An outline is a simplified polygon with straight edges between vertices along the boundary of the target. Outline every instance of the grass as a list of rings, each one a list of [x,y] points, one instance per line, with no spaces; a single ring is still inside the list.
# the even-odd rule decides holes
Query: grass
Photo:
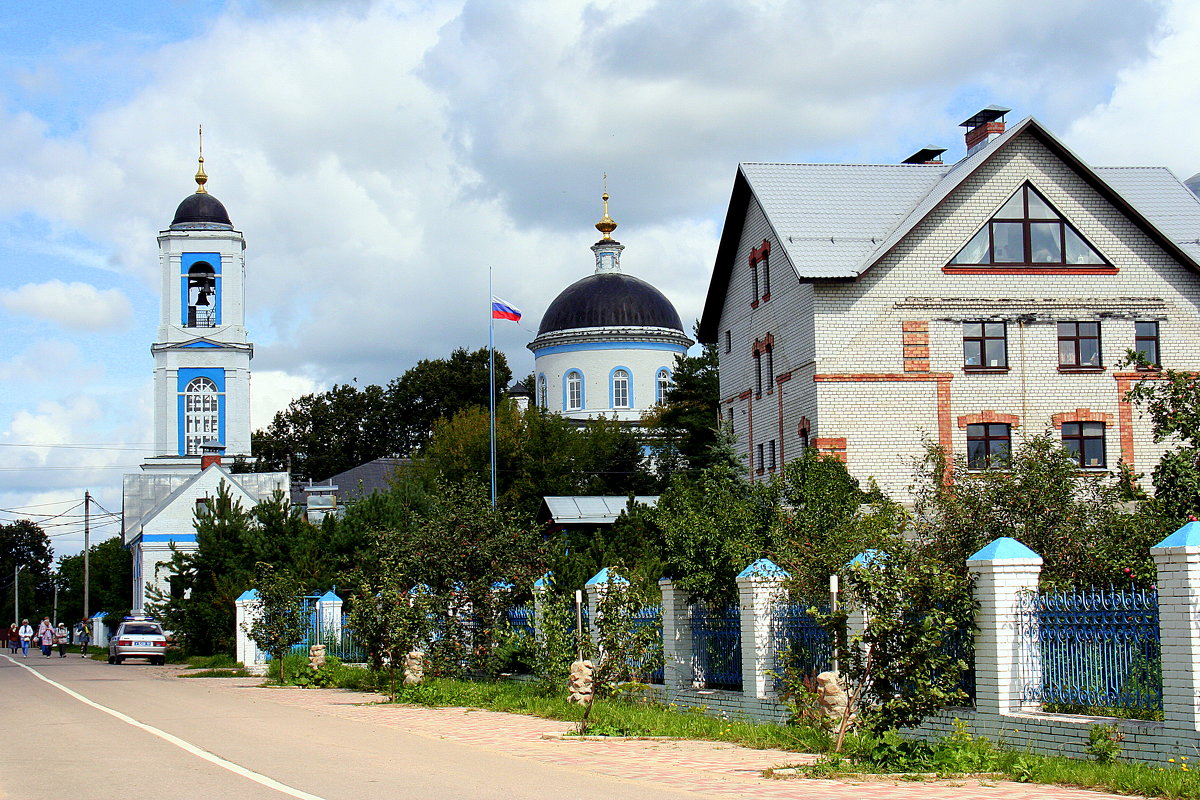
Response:
[[[921,772],[942,774],[997,773],[1012,781],[1090,788],[1118,793],[1167,798],[1200,798],[1200,777],[1188,765],[1188,757],[1178,756],[1160,766],[1138,762],[1101,763],[1004,749],[980,737],[950,737],[930,767],[902,770],[885,762],[873,765],[856,759],[827,757],[821,766],[800,769],[814,776],[833,777],[871,773]],[[711,717],[696,709],[617,700],[598,700],[591,714],[592,732],[671,737],[728,742],[754,748],[768,748],[807,753],[824,753],[832,746],[827,733],[809,728]],[[533,715],[544,718],[578,722],[583,709],[567,702],[565,696],[550,696],[532,684],[508,682],[478,682],[433,678],[415,687],[398,687],[396,702],[438,707],[459,706]],[[865,736],[858,738],[859,749],[887,750],[879,742]]]
[[[186,672],[180,674],[176,677],[187,678],[230,678],[251,677],[250,673],[243,668],[239,668],[229,669],[197,669],[193,668]]]

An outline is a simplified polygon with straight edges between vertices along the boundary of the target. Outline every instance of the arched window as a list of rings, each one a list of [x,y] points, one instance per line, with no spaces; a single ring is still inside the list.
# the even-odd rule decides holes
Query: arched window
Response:
[[[612,376],[612,404],[613,408],[627,408],[631,407],[630,400],[630,380],[629,373],[623,369],[616,369]]]
[[[668,369],[662,368],[657,372],[656,387],[656,402],[660,404],[665,402],[671,388],[671,374]]]
[[[216,323],[216,277],[212,266],[206,262],[196,262],[188,271],[187,327],[214,327]]]
[[[583,408],[583,398],[582,375],[578,370],[572,370],[566,374],[566,410],[579,410]]]
[[[222,439],[219,428],[219,397],[217,387],[213,381],[204,377],[198,377],[191,381],[185,389],[184,412],[185,451],[186,455],[200,455],[200,447],[205,441]]]
[[[545,375],[541,374],[538,378],[537,387],[537,406],[543,409],[548,409],[548,398],[547,383]]]

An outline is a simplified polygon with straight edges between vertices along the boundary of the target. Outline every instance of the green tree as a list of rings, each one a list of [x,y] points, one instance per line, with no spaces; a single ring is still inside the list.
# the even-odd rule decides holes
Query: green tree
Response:
[[[1169,441],[1174,445],[1164,453],[1153,471],[1155,510],[1162,516],[1166,525],[1177,525],[1200,513],[1200,380],[1195,373],[1171,370],[1147,376],[1135,384],[1124,397],[1149,417],[1154,441],[1160,443]],[[1132,360],[1139,366],[1148,366],[1134,356],[1130,354]]]
[[[971,470],[962,457],[949,461],[938,448],[931,446],[918,469],[913,536],[953,570],[964,574],[966,557],[999,536],[1014,537],[1040,554],[1045,562],[1041,579],[1050,584],[1077,585],[1117,583],[1133,579],[1149,580],[1155,571],[1147,550],[1164,535],[1161,522],[1153,513],[1128,509],[1121,485],[1104,475],[1080,474],[1076,461],[1053,436],[1045,433],[1016,444],[1006,469]]]
[[[276,415],[270,426],[253,434],[252,443],[256,471],[290,470],[295,474],[321,480],[380,457],[408,456],[426,443],[436,422],[466,408],[488,405],[488,350],[484,348],[471,352],[459,347],[448,358],[423,360],[384,387],[336,385],[327,392],[302,396]],[[512,375],[503,352],[495,353],[495,376],[498,397],[503,393]]]
[[[4,591],[0,591],[0,608],[6,621],[14,617],[14,592],[13,585],[16,567],[22,568],[18,579],[20,610],[21,616],[33,619],[38,615],[49,615],[53,589],[51,569],[52,557],[49,539],[40,526],[30,520],[19,520],[6,524],[0,524],[0,586],[6,587]]]
[[[358,638],[367,648],[371,668],[378,671],[386,666],[389,676],[390,695],[394,702],[396,694],[396,669],[427,635],[429,628],[429,617],[432,610],[428,593],[413,591],[407,587],[404,564],[401,559],[393,555],[384,558],[370,574],[360,572],[355,581],[357,600],[351,605],[350,623]],[[388,550],[386,541],[379,550]]]
[[[660,436],[658,459],[665,475],[681,469],[699,470],[715,465],[722,454],[715,446],[718,442],[721,427],[719,393],[718,354],[716,344],[705,344],[698,356],[681,354],[676,357],[672,379],[672,387],[665,401],[648,412],[643,422]]]
[[[285,656],[293,647],[304,639],[307,622],[304,611],[301,582],[286,569],[279,569],[265,562],[259,562],[255,564],[254,579],[259,601],[258,612],[246,630],[261,650],[271,654],[279,665],[279,681],[281,685],[286,683]]]
[[[90,613],[101,611],[122,617],[130,608],[132,578],[132,560],[130,554],[125,548],[121,537],[117,536],[92,546],[89,553]],[[70,621],[81,619],[83,614],[84,564],[83,553],[61,557],[58,564],[60,619]]]

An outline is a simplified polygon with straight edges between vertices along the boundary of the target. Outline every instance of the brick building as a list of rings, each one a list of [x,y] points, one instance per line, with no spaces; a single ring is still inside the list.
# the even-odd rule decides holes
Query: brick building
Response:
[[[700,340],[719,346],[722,416],[733,428],[752,480],[771,473],[809,444],[844,459],[854,476],[875,478],[886,492],[906,500],[914,463],[929,440],[983,468],[1023,436],[1053,431],[1088,470],[1113,471],[1121,461],[1148,473],[1162,451],[1122,394],[1144,373],[1117,365],[1129,349],[1141,350],[1156,365],[1200,370],[1200,200],[1164,167],[1090,168],[1032,117],[1005,130],[1004,109],[989,107],[966,121],[968,154],[955,164],[942,163],[938,149],[926,148],[897,165],[743,163],[738,168],[700,328]]]

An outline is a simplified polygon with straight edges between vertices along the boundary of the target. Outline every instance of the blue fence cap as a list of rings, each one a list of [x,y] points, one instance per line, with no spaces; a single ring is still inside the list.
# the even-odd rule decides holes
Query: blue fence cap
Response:
[[[249,589],[241,594],[237,599],[237,601],[252,600],[259,600],[259,593],[254,589]]]
[[[1036,559],[1040,561],[1041,557],[1034,551],[1014,538],[1008,537],[999,537],[967,558],[968,562],[973,561],[1020,560]]]
[[[626,579],[618,575],[614,578],[610,577],[609,568],[605,567],[585,583],[585,586],[602,585],[608,584],[611,582],[619,584],[629,584]]]
[[[506,591],[511,590],[515,587],[513,584],[507,581],[501,580],[493,583],[491,588],[495,591]]]
[[[851,567],[861,567],[872,566],[876,564],[881,564],[887,559],[887,553],[877,549],[868,549],[854,557],[847,565]]]
[[[317,599],[321,602],[338,602],[342,599],[331,589]]]
[[[553,571],[547,571],[544,575],[534,582],[534,587],[539,588],[548,587],[553,584]]]
[[[1200,546],[1200,522],[1190,521],[1169,535],[1151,549],[1172,547],[1191,546]]]
[[[101,619],[106,616],[106,612],[102,611],[98,611],[91,616],[91,619]]]
[[[769,578],[785,578],[790,577],[790,573],[767,558],[760,558],[746,567],[742,572],[738,574],[737,578],[752,578],[756,577]]]

